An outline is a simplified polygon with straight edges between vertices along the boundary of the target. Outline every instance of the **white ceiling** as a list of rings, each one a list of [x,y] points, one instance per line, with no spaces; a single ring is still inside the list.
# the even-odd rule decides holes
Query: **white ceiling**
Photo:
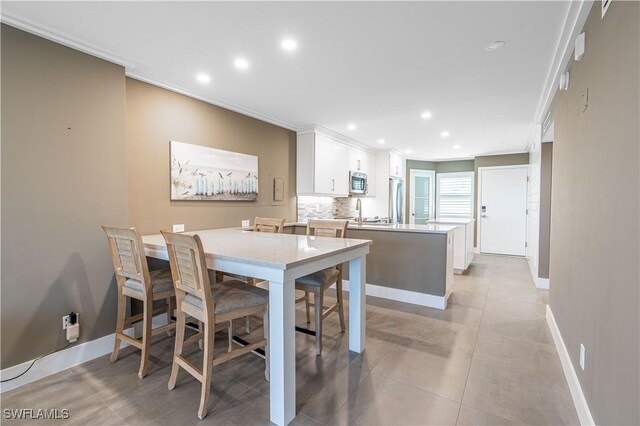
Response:
[[[568,1],[432,2],[2,2],[3,20],[126,65],[128,75],[181,90],[216,104],[226,105],[297,130],[317,124],[379,149],[379,138],[386,139],[385,148],[413,151],[409,158],[436,160],[466,158],[484,154],[524,151],[532,134],[534,117],[569,8]],[[293,36],[299,44],[296,53],[286,53],[279,47],[282,37]],[[244,56],[252,63],[246,72],[237,71],[232,64],[236,56]],[[484,51],[486,43],[504,39],[507,47],[495,52]],[[207,85],[198,82],[194,76],[200,72],[210,73],[212,81]],[[428,109],[434,116],[429,120],[422,120],[419,114]],[[346,129],[349,122],[357,124],[357,130]],[[451,137],[443,139],[439,133],[448,130]]]

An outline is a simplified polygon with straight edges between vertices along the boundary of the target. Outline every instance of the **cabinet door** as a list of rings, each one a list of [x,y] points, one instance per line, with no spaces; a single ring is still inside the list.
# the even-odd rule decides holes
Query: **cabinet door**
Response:
[[[390,154],[390,176],[401,177],[401,163],[400,158],[397,154],[391,153]]]
[[[367,177],[368,187],[367,196],[375,197],[376,193],[376,155],[372,153],[366,153],[366,166],[365,173],[367,173]]]
[[[315,142],[315,164],[314,187],[314,192],[321,194],[330,194],[334,192],[334,159],[333,142],[330,140],[319,135],[316,135]]]
[[[359,151],[358,149],[353,147],[349,147],[348,150],[348,167],[349,171],[359,171],[358,167],[359,165]]]
[[[334,142],[332,144],[332,157],[330,161],[332,165],[332,180],[333,178],[332,186],[334,195],[349,196],[349,174],[348,151],[348,147],[340,143]]]

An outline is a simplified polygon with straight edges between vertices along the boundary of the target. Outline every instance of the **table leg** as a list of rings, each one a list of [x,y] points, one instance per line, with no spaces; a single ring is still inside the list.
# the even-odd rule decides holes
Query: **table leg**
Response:
[[[366,280],[366,255],[353,259],[349,262],[349,350],[360,353],[365,350],[366,318],[366,292],[365,288]]]
[[[270,421],[278,425],[285,426],[295,418],[296,397],[295,360],[295,285],[294,280],[282,282],[270,281],[269,286],[269,324],[270,378]]]

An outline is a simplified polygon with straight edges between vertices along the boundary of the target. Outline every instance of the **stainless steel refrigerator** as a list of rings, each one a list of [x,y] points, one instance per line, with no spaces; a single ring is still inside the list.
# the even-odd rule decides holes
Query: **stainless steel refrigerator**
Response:
[[[404,223],[404,213],[403,209],[404,203],[404,181],[400,178],[393,177],[389,179],[389,223],[397,223],[401,224]]]

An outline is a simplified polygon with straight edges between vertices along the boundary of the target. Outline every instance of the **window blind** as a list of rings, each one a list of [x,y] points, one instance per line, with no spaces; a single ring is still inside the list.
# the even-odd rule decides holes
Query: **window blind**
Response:
[[[437,212],[438,218],[472,218],[473,214],[473,172],[467,172],[463,173],[454,173],[438,174],[437,183],[438,199]]]

